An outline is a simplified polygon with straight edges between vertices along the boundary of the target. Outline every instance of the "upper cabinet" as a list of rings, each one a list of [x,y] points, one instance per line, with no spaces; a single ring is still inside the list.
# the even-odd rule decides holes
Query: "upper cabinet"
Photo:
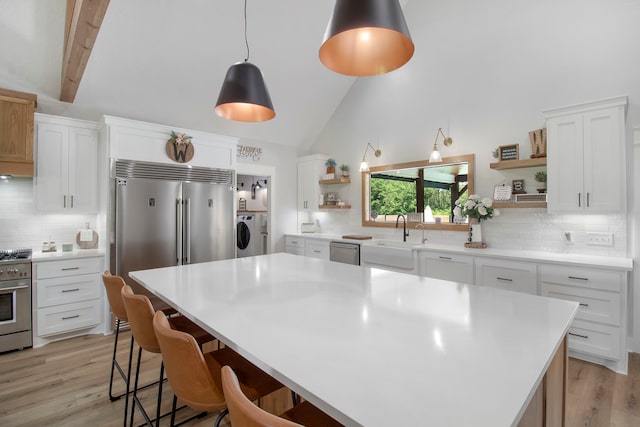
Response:
[[[37,98],[36,94],[31,94],[3,89],[0,89],[0,174],[7,174],[23,176],[33,176],[34,172],[33,149],[34,115]]]
[[[560,108],[544,112],[547,128],[548,176],[548,211],[556,213],[611,213],[624,211],[626,190],[625,181],[625,115],[627,103],[626,96],[576,106]]]
[[[313,211],[318,210],[320,191],[319,182],[320,176],[324,173],[325,169],[324,164],[328,157],[323,155],[309,155],[298,158],[297,164],[298,178],[298,191],[297,195],[298,203],[298,210],[305,211]]]
[[[98,177],[97,173],[98,155],[97,127],[95,123],[38,114],[36,118],[37,155],[36,172],[36,208],[41,211],[94,212],[98,211]]]

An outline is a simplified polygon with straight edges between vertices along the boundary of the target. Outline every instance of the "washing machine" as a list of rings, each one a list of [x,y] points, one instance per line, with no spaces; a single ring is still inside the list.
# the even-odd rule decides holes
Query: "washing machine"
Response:
[[[260,236],[259,229],[256,228],[256,215],[237,215],[237,257],[244,257],[253,256],[257,254],[258,245],[260,244]]]

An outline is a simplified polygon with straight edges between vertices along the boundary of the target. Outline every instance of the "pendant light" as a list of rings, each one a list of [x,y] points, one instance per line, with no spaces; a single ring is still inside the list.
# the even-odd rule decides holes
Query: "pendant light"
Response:
[[[338,73],[353,76],[369,76],[387,73],[404,65],[414,54],[414,46],[401,7],[398,0],[336,0],[333,13],[326,30],[323,43],[319,51],[320,60],[328,68]]]
[[[453,142],[451,137],[446,137],[443,132],[441,127],[439,128],[434,143],[433,150],[431,154],[429,159],[429,163],[442,163],[442,156],[437,146],[437,141],[439,136],[442,135],[444,139],[443,144],[448,147],[452,145]]]
[[[215,111],[219,116],[230,120],[246,122],[260,122],[269,120],[274,118],[276,114],[261,71],[257,66],[249,62],[249,46],[247,38],[247,0],[244,2],[244,32],[247,55],[244,61],[234,64],[228,69],[216,104]]]

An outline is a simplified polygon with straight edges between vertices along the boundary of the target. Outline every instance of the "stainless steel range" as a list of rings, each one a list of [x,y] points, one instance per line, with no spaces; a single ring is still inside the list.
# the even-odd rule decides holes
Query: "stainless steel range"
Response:
[[[31,249],[15,250],[0,251],[0,352],[8,351],[32,346],[31,290]]]

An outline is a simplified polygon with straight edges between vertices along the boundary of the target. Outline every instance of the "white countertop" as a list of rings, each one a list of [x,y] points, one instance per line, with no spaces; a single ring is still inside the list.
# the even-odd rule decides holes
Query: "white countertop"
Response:
[[[55,261],[73,258],[83,258],[104,256],[104,251],[99,249],[73,249],[75,250],[64,252],[60,250],[53,252],[32,251],[32,262]]]
[[[463,246],[426,243],[422,245],[418,243],[404,242],[399,240],[392,242],[398,245],[404,244],[418,251],[434,251],[488,257],[525,261],[576,265],[581,266],[631,271],[633,267],[633,259],[625,257],[614,257],[572,254],[512,249],[489,248],[483,249],[470,249]],[[317,233],[297,233],[295,234],[285,234],[288,236],[335,241],[341,241],[365,245],[376,244],[381,241],[391,242],[387,239],[375,239],[363,240],[343,239],[342,236]]]
[[[150,291],[176,306],[179,310],[274,377],[346,425],[388,426],[390,418],[398,426],[510,426],[517,423],[576,314],[577,303],[482,287],[478,287],[281,253],[268,255],[134,272],[129,275]]]

